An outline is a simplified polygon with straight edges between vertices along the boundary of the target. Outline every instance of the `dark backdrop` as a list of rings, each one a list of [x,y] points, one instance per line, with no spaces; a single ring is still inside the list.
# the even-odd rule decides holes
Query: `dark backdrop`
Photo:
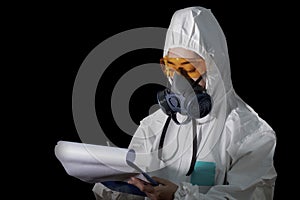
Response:
[[[26,107],[28,112],[34,116],[26,125],[33,125],[34,129],[28,129],[25,137],[19,140],[28,139],[35,145],[26,145],[26,150],[30,151],[32,156],[25,161],[24,169],[31,169],[25,173],[28,177],[25,182],[25,192],[42,200],[41,193],[50,199],[93,199],[92,186],[72,177],[68,176],[59,162],[54,155],[54,147],[59,140],[75,141],[80,142],[73,120],[72,111],[72,90],[77,71],[85,58],[91,50],[104,40],[115,34],[134,28],[143,27],[167,27],[174,11],[183,7],[199,5],[210,8],[218,20],[225,34],[227,40],[232,71],[232,79],[235,90],[255,111],[273,127],[277,134],[278,142],[275,157],[275,165],[278,175],[275,193],[275,199],[279,199],[280,195],[289,193],[289,175],[285,175],[289,161],[289,153],[294,151],[289,146],[287,132],[291,132],[284,121],[288,105],[285,101],[286,88],[281,83],[282,77],[281,72],[285,67],[285,62],[280,53],[284,48],[281,39],[286,22],[282,17],[282,7],[278,5],[261,5],[252,1],[240,3],[220,3],[216,1],[194,1],[170,2],[166,3],[149,1],[131,2],[110,2],[93,4],[85,3],[56,4],[29,5],[30,9],[20,9],[21,15],[9,25],[18,24],[17,30],[24,34],[17,34],[16,39],[24,42],[19,47],[20,53],[25,55],[30,49],[34,50],[25,59],[33,65],[26,70],[30,75],[29,84],[25,89],[23,83],[19,85],[19,93],[24,99],[33,98]],[[160,52],[145,51],[135,54],[141,63],[144,56],[154,60],[160,58]],[[146,115],[146,111],[132,109],[131,114],[137,122]],[[158,89],[150,86],[141,89],[132,101],[136,102],[150,89]],[[22,115],[22,119],[27,120],[29,115]],[[127,145],[126,141],[119,144],[123,146]],[[28,87],[33,92],[27,92]],[[26,184],[30,185],[28,190]]]

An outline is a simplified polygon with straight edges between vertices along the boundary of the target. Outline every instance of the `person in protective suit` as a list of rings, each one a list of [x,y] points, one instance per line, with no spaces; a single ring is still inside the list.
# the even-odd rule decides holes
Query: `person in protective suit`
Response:
[[[161,108],[142,120],[129,146],[137,153],[136,162],[139,166],[143,165],[159,185],[154,186],[137,178],[130,179],[128,183],[136,186],[148,196],[146,197],[111,191],[100,183],[95,184],[93,190],[97,199],[177,199],[187,200],[196,199],[207,199],[211,200],[224,199],[273,199],[274,190],[277,174],[273,164],[273,159],[276,143],[276,136],[272,128],[248,105],[236,94],[231,81],[229,58],[225,36],[216,19],[210,10],[202,7],[191,7],[177,10],[173,16],[167,32],[163,57],[161,61],[163,71],[170,81],[170,87],[158,93],[158,100]]]

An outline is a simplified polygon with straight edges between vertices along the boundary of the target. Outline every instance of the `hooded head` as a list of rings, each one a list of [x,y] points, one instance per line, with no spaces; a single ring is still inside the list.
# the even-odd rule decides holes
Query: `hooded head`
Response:
[[[211,96],[212,104],[212,109],[207,117],[197,120],[200,123],[205,123],[207,128],[206,134],[210,136],[202,138],[206,144],[203,150],[203,155],[207,155],[215,145],[223,130],[226,119],[232,107],[233,97],[233,89],[231,80],[229,59],[226,41],[224,34],[218,22],[210,10],[202,7],[189,7],[176,11],[172,17],[166,36],[163,56],[167,56],[175,49],[186,49],[195,53],[205,61],[206,71],[204,79],[207,93]],[[175,53],[183,58],[186,56],[179,51]]]
[[[206,68],[206,74],[205,78],[207,93],[212,97],[213,105],[212,115],[220,115],[220,109],[227,108],[226,98],[228,93],[233,89],[231,80],[229,59],[226,41],[224,34],[218,22],[210,10],[202,7],[189,7],[176,11],[172,17],[166,36],[164,50],[164,56],[166,56],[172,49],[180,47],[194,52],[200,56],[205,60]]]

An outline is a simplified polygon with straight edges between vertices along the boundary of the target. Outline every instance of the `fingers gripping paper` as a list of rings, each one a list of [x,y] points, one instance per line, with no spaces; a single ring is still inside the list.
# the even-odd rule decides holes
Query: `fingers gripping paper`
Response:
[[[71,142],[63,141],[59,141],[55,147],[55,154],[58,159],[61,163],[68,174],[81,180],[86,182],[93,183],[107,181],[123,181],[127,179],[140,173],[140,172],[128,165],[128,161],[133,164],[135,157],[135,152],[132,150],[121,148],[88,144]]]

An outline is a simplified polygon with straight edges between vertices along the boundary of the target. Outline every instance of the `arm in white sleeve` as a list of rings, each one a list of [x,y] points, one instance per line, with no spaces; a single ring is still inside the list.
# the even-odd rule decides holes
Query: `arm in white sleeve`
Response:
[[[148,117],[143,119],[140,124],[135,133],[128,147],[128,149],[133,149],[136,153],[136,161],[135,159],[136,164],[141,164],[144,166],[150,166],[151,162],[151,157],[152,159],[153,154],[151,151],[152,148],[157,136],[154,132],[158,130],[161,131],[161,124],[157,125],[156,123],[152,121],[152,116],[148,116]]]
[[[274,187],[277,174],[273,165],[273,159],[276,142],[276,138],[274,132],[268,131],[270,132],[257,133],[247,136],[236,151],[232,152],[229,149],[229,154],[233,153],[232,158],[232,162],[229,169],[227,171],[227,179],[223,185],[216,185],[211,187],[207,193],[201,193],[201,186],[194,185],[184,182],[180,184],[178,189],[175,194],[175,200],[191,200],[195,199],[200,200],[219,200],[224,199],[253,200],[272,200],[273,198]]]

